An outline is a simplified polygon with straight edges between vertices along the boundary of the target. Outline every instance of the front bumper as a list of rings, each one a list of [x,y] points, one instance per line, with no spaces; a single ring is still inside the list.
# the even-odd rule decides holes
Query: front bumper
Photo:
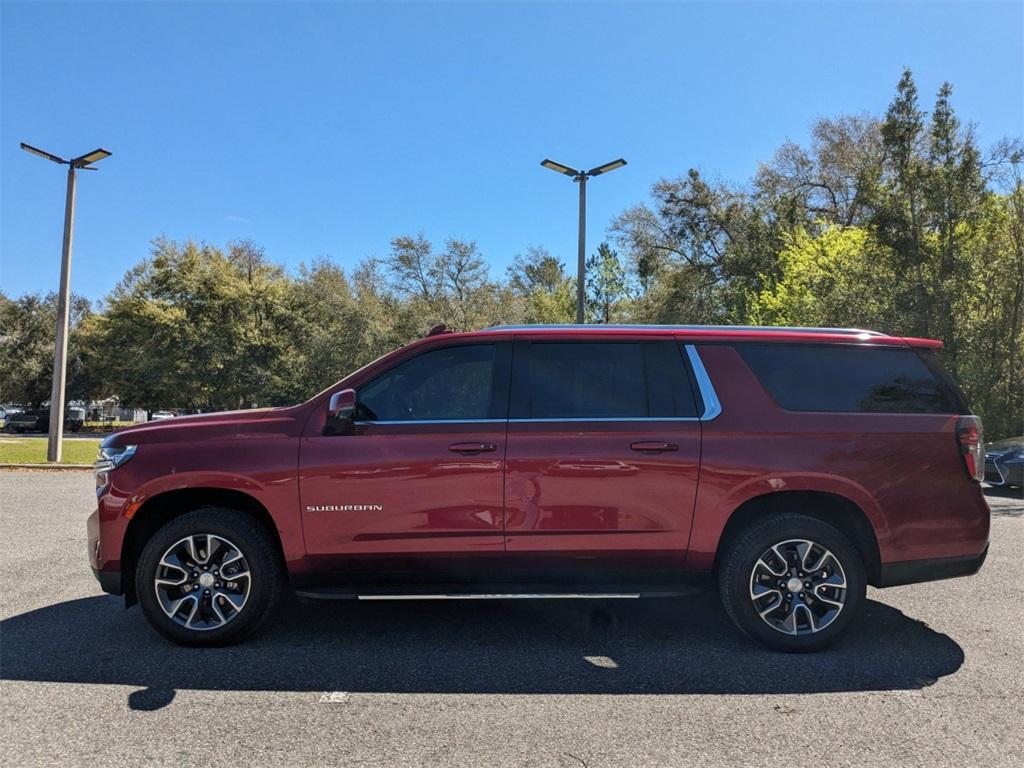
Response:
[[[1024,466],[1019,458],[1009,458],[1003,454],[988,454],[985,460],[985,482],[994,486],[1011,486],[1024,484]]]
[[[874,586],[889,587],[973,575],[980,570],[988,554],[988,544],[979,555],[895,562],[881,565],[878,582]]]
[[[123,593],[120,565],[119,561],[110,562],[103,551],[102,528],[99,509],[98,508],[91,513],[86,522],[87,542],[87,552],[91,569],[95,577],[99,582],[102,590],[109,594],[119,595]]]

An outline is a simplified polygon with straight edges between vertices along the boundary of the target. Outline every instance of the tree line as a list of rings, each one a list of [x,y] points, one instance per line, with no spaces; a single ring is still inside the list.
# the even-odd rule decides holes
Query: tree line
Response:
[[[905,71],[885,115],[843,115],[814,123],[806,146],[787,141],[748,181],[724,182],[695,169],[653,184],[650,200],[627,209],[611,222],[606,239],[588,259],[586,314],[589,322],[852,326],[944,340],[943,360],[956,375],[992,437],[1021,433],[1024,416],[1024,155],[1018,137],[981,149],[971,126],[958,119],[948,83],[939,90],[930,112],[922,108],[912,74]],[[98,307],[77,296],[73,302],[69,373],[70,397],[117,396],[125,406],[206,410],[298,402],[384,352],[423,334],[435,322],[467,330],[502,323],[570,323],[575,317],[575,280],[563,261],[540,247],[529,248],[496,277],[474,241],[454,238],[438,244],[418,234],[395,237],[386,256],[366,258],[349,272],[324,258],[289,273],[248,240],[217,246],[157,238],[148,256],[127,273]],[[0,400],[38,404],[49,396],[55,311],[53,296],[0,296]]]

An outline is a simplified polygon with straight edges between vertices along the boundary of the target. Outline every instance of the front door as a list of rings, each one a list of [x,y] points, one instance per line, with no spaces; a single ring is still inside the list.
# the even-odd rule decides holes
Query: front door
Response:
[[[306,547],[311,557],[402,555],[422,556],[503,552],[503,466],[505,450],[510,347],[509,342],[436,345],[400,362],[359,387],[355,425],[349,434],[307,436],[302,442],[300,494]]]
[[[683,562],[695,503],[700,453],[700,427],[690,381],[680,350],[673,340],[540,340],[516,341],[506,466],[506,528],[508,553],[550,554],[552,564],[573,561],[596,568],[619,567],[632,559],[640,568],[655,557]]]

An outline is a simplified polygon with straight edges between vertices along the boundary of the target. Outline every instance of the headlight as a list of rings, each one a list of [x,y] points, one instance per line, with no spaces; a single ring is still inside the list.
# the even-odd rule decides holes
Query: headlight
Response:
[[[109,473],[124,464],[134,456],[137,450],[137,445],[129,445],[121,447],[100,447],[98,458],[94,465],[97,489],[105,487],[109,481]]]

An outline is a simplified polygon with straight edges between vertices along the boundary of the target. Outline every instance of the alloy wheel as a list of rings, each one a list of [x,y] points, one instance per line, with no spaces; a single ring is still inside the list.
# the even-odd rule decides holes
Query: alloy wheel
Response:
[[[807,539],[790,539],[773,545],[763,552],[752,569],[750,580],[750,598],[761,619],[778,632],[790,635],[808,635],[822,631],[835,621],[845,605],[847,592],[846,575],[838,558],[829,550],[820,544]]]
[[[177,624],[187,629],[201,631],[218,629],[236,619],[244,609],[250,593],[252,580],[247,559],[236,545],[222,536],[206,533],[199,533],[182,538],[165,551],[157,566],[154,584],[157,600],[164,613]]]

